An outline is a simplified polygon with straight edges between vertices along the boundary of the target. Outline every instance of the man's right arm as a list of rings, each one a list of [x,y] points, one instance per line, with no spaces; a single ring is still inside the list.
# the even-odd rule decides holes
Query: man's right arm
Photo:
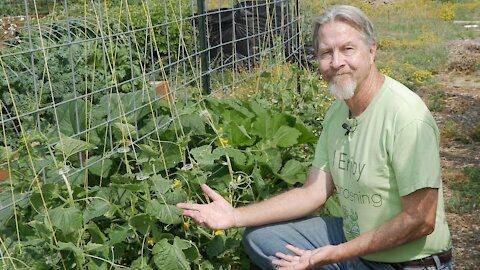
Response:
[[[333,192],[334,187],[332,178],[330,174],[316,168],[312,167],[306,182],[302,187],[295,188],[260,202],[242,207],[236,208],[234,212],[236,222],[235,227],[246,227],[255,226],[300,218],[310,214],[320,209]]]
[[[332,194],[334,187],[332,178],[330,174],[313,167],[312,168],[306,182],[302,187],[295,188],[260,202],[237,208],[233,208],[225,199],[206,185],[202,187],[206,195],[212,199],[212,202],[208,204],[199,204],[181,203],[176,206],[184,210],[183,214],[192,218],[198,223],[212,229],[226,229],[234,227],[247,227],[261,225],[303,217],[314,212],[323,206],[330,195]]]

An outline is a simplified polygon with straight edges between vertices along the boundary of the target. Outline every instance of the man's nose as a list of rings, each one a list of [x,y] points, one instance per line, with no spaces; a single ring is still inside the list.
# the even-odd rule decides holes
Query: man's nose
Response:
[[[332,68],[337,69],[342,67],[345,63],[344,58],[338,51],[334,51],[332,54],[331,62],[330,64]]]

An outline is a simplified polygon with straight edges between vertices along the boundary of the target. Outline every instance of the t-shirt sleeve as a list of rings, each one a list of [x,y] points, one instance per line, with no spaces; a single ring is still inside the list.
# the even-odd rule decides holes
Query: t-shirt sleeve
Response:
[[[392,164],[400,196],[405,196],[419,189],[430,187],[431,188],[439,188],[441,184],[441,179],[439,149],[439,135],[436,126],[421,120],[414,120],[396,133],[392,158]]]
[[[313,166],[321,170],[326,172],[330,172],[330,169],[328,161],[328,146],[327,135],[327,131],[324,129],[321,134],[316,146],[314,159],[312,163]]]

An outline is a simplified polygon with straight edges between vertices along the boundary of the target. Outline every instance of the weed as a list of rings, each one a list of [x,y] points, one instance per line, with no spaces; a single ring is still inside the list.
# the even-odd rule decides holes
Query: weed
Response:
[[[438,14],[439,18],[443,21],[453,21],[455,18],[456,13],[455,12],[455,6],[452,4],[448,3],[444,3],[441,7]]]
[[[456,212],[460,213],[464,213],[476,209],[480,204],[480,167],[468,167],[463,170],[463,174],[467,177],[467,182],[459,182],[451,184],[451,188],[457,192],[455,198],[449,202],[450,208]]]
[[[438,91],[431,93],[429,99],[428,106],[430,110],[435,112],[442,111],[445,107],[445,98],[446,96],[445,92],[441,91]]]
[[[469,131],[467,127],[466,127],[460,123],[451,120],[447,122],[446,123],[442,131],[442,137],[446,139],[455,140],[467,144],[472,142],[472,135],[474,135],[476,139],[478,139],[477,137],[479,132],[475,129],[478,127],[476,127],[470,131]]]
[[[468,73],[479,69],[480,63],[480,42],[472,40],[468,40],[470,41],[455,42],[450,45],[450,54],[451,56],[447,64],[447,69],[450,71],[464,72]]]
[[[470,130],[469,135],[469,137],[475,142],[480,142],[480,123],[478,123]]]

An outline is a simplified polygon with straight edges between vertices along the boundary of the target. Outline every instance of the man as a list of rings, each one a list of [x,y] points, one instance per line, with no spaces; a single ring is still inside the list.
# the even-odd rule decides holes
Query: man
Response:
[[[372,24],[362,11],[353,6],[335,6],[321,14],[314,22],[314,45],[320,65],[320,73],[327,82],[332,93],[337,99],[332,105],[325,118],[324,127],[317,145],[312,168],[305,184],[261,202],[235,209],[218,194],[205,185],[201,188],[214,202],[205,205],[181,203],[177,206],[184,210],[184,215],[192,218],[200,224],[213,229],[225,229],[235,227],[248,227],[244,236],[244,242],[247,252],[253,261],[263,269],[452,269],[451,239],[444,211],[439,155],[439,131],[431,114],[418,96],[398,82],[379,73],[375,64],[376,46]],[[328,198],[335,193],[338,195],[343,211],[343,217],[315,217],[309,216],[323,206]]]

